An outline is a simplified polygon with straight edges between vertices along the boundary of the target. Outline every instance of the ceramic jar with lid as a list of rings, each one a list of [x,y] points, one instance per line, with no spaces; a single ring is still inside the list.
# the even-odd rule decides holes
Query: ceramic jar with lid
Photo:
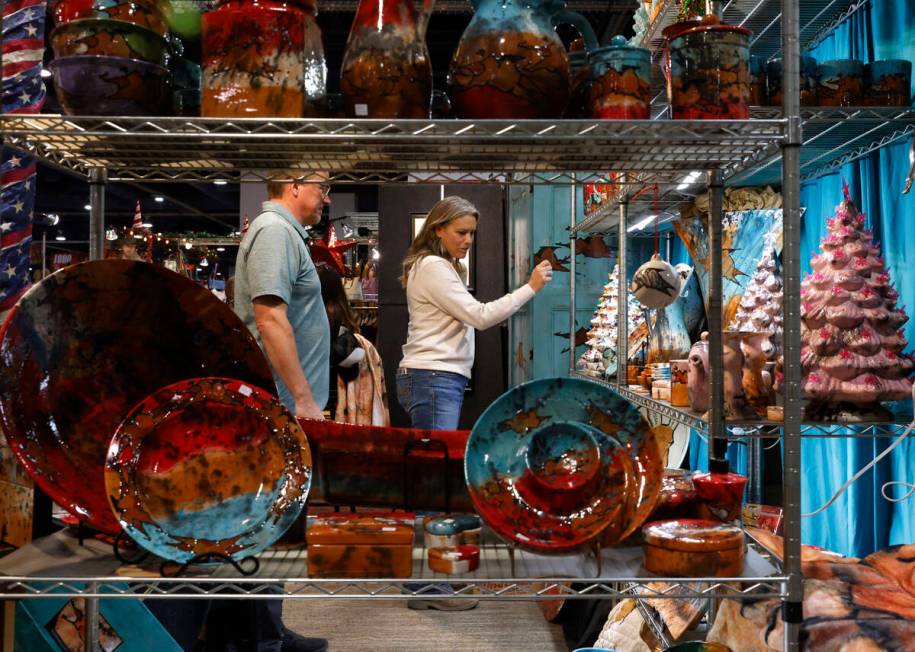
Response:
[[[614,36],[610,45],[592,51],[589,56],[593,80],[590,90],[590,107],[591,117],[603,119],[647,119],[651,116],[649,110],[651,99],[651,69],[650,52],[646,49],[629,46],[624,36]]]
[[[912,70],[912,65],[911,61],[895,59],[897,60],[879,60],[865,65],[865,104],[872,106],[910,106],[910,90]]]
[[[814,106],[817,102],[817,61],[812,57],[804,55],[800,59],[800,102],[802,106]],[[766,78],[768,91],[768,105],[775,106],[781,106],[783,101],[782,96],[782,88],[783,66],[781,57],[767,63]]]
[[[735,526],[714,521],[698,519],[679,519],[675,520],[658,521],[645,525],[642,530],[644,541],[644,565],[647,570],[662,576],[687,577],[738,577],[743,570],[745,547],[743,530]]]
[[[751,31],[745,28],[720,23],[718,18],[714,15],[704,17],[700,23],[674,36],[670,41],[670,75],[669,98],[673,119],[749,119],[750,82],[749,67],[749,41]]]
[[[818,66],[818,75],[817,98],[820,106],[856,106],[861,104],[863,98],[864,82],[864,66],[861,61],[848,59],[821,62]]]
[[[209,117],[301,117],[316,114],[326,95],[326,68],[320,31],[315,20],[315,5],[308,0],[221,0],[217,8],[202,17],[202,115]]]

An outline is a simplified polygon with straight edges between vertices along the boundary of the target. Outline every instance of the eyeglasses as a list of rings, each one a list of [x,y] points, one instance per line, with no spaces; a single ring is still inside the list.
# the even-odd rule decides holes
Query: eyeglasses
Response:
[[[322,200],[328,196],[331,189],[330,184],[321,184],[318,186],[321,192],[321,196]]]

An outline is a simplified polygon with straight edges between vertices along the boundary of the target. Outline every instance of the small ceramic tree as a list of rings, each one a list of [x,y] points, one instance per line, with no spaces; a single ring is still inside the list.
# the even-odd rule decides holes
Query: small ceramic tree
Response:
[[[616,353],[617,341],[617,327],[619,282],[618,265],[609,274],[608,282],[605,286],[592,319],[587,341],[588,349],[579,359],[578,365],[584,372],[597,377],[616,373],[617,359]],[[628,310],[629,334],[643,321],[641,308],[630,294]]]
[[[771,234],[756,269],[742,297],[737,311],[729,326],[730,331],[743,333],[741,347],[745,360],[743,385],[747,398],[760,415],[764,415],[768,406],[775,403],[774,393],[779,387],[776,369],[781,367],[783,328],[783,285]]]
[[[811,264],[813,271],[802,283],[802,365],[804,390],[809,401],[806,418],[830,420],[863,420],[890,416],[880,405],[880,401],[901,400],[910,397],[911,387],[908,377],[914,366],[911,357],[901,353],[908,343],[899,329],[908,319],[903,308],[897,308],[898,293],[893,288],[878,246],[872,240],[872,233],[864,227],[864,216],[858,212],[851,200],[846,185],[844,200],[828,223],[828,233],[821,243],[823,253],[813,257]]]

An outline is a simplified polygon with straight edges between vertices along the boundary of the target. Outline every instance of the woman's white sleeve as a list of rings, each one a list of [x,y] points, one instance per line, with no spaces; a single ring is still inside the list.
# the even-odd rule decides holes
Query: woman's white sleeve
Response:
[[[414,280],[421,282],[421,295],[441,310],[464,323],[479,330],[485,330],[503,321],[512,315],[534,296],[534,290],[526,283],[516,290],[496,300],[486,303],[478,302],[468,291],[452,266],[444,259],[430,260],[417,270]]]

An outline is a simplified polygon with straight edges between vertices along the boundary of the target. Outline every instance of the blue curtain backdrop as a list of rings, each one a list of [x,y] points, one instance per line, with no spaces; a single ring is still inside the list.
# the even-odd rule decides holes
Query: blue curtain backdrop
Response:
[[[915,318],[915,251],[910,257],[907,250],[915,250],[915,192],[903,196],[901,192],[908,169],[908,138],[841,169],[802,186],[801,206],[807,208],[802,224],[801,260],[803,273],[810,272],[809,260],[818,250],[826,231],[826,222],[842,199],[842,182],[847,181],[854,199],[880,243],[889,272],[900,295],[900,303]],[[879,491],[885,482],[892,480],[915,483],[915,440],[915,434],[864,476],[821,514],[802,520],[803,542],[860,557],[887,546],[915,541],[915,497],[893,504],[884,499]],[[907,59],[915,62],[915,4],[908,0],[882,0],[855,14],[810,54],[820,61],[853,57],[867,62],[879,59]],[[802,512],[807,513],[819,508],[855,473],[893,442],[889,439],[805,439],[802,446]],[[707,469],[707,445],[693,433],[690,444],[690,468]],[[727,454],[735,472],[746,473],[746,446],[732,443]],[[903,326],[911,352],[915,347],[915,319]],[[672,259],[685,255],[679,242]]]
[[[915,307],[915,271],[907,254],[907,243],[915,244],[915,195],[900,194],[908,168],[908,139],[847,165],[840,171],[802,186],[801,203],[808,210],[802,225],[802,272],[809,272],[809,259],[817,252],[826,229],[826,219],[834,214],[836,205],[841,201],[843,177],[848,183],[853,197],[881,245],[889,272],[910,315]],[[803,520],[802,534],[804,542],[859,556],[889,545],[915,541],[915,498],[894,505],[881,497],[880,488],[889,480],[915,481],[915,443],[907,440],[886,459],[864,476],[823,513]],[[853,57],[865,61],[896,58],[915,60],[915,7],[905,0],[871,2],[868,9],[855,15],[811,53],[818,61]],[[889,445],[893,440],[850,439],[808,440],[802,446],[802,512],[810,512],[824,504],[839,487]],[[903,327],[912,351],[915,342],[915,324],[911,321]]]

